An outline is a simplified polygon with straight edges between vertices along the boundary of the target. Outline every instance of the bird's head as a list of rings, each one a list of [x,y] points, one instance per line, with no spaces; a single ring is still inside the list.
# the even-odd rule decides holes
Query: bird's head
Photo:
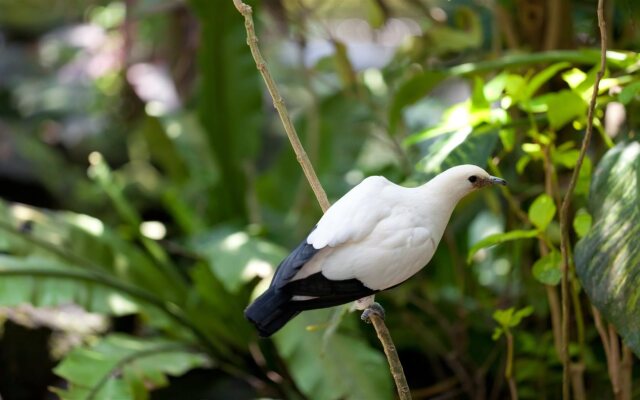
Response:
[[[451,195],[458,198],[458,199],[471,192],[484,187],[497,184],[506,185],[506,181],[500,178],[492,176],[480,167],[473,165],[460,165],[449,169],[443,172],[433,179],[432,181],[442,188],[442,190],[448,191]]]

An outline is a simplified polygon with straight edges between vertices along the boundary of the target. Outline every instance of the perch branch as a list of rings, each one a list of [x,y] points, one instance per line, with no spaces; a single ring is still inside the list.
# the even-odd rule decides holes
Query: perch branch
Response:
[[[578,159],[560,209],[561,242],[562,264],[561,296],[562,308],[562,348],[563,380],[563,399],[568,400],[570,395],[569,385],[570,377],[569,337],[569,297],[570,293],[569,236],[569,211],[572,197],[586,152],[589,146],[593,131],[593,119],[600,82],[605,73],[607,61],[606,57],[607,37],[606,24],[604,16],[604,0],[598,0],[597,13],[601,43],[600,68],[596,75],[587,115],[587,124]]]
[[[279,93],[278,89],[269,72],[265,61],[259,49],[252,16],[252,8],[240,0],[233,0],[235,6],[244,18],[247,35],[247,41],[257,67],[265,82],[284,127],[298,160],[323,212],[326,212],[330,205],[325,192],[298,137],[294,127],[290,119],[283,99]],[[374,314],[370,319],[382,344],[386,356],[389,363],[391,373],[394,379],[400,399],[410,399],[411,397],[409,389],[397,351],[390,334],[382,318]]]
[[[390,366],[390,370],[397,388],[399,398],[402,400],[412,399],[409,388],[396,348],[389,331],[383,319],[379,315],[373,314],[369,318],[375,329],[378,337],[383,346],[384,351]]]
[[[280,94],[263,58],[258,46],[258,39],[256,35],[252,15],[252,8],[240,0],[233,0],[235,6],[244,18],[247,35],[247,43],[249,46],[257,68],[262,76],[273,101],[274,107],[277,111],[296,156],[297,160],[301,166],[306,178],[310,185],[323,211],[325,211],[331,206],[324,190],[320,183],[307,154],[302,145],[287,111],[284,100]]]

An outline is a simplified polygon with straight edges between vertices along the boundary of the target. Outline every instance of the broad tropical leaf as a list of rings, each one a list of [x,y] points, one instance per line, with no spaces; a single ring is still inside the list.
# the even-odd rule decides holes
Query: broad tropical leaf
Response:
[[[587,234],[577,245],[575,251],[576,271],[585,290],[592,302],[616,328],[625,341],[636,353],[640,355],[640,248],[637,243],[640,232],[640,143],[632,142],[627,144],[620,144],[608,151],[597,167],[592,183],[589,201],[589,210],[593,218],[593,224]]]
[[[342,399],[393,399],[391,381],[387,363],[381,352],[369,347],[363,339],[352,334],[347,334],[339,330],[331,333],[324,339],[331,317],[331,310],[317,310],[304,313],[294,319],[273,337],[281,355],[287,362],[290,371],[298,387],[306,394],[315,399],[325,400]]]
[[[204,355],[193,351],[180,343],[162,339],[148,338],[137,338],[120,334],[113,334],[101,340],[93,346],[76,348],[55,368],[55,373],[68,381],[69,386],[65,389],[54,389],[62,400],[94,399],[99,400],[137,400],[148,399],[148,391],[168,385],[167,376],[179,376],[191,369],[209,364],[208,358]]]

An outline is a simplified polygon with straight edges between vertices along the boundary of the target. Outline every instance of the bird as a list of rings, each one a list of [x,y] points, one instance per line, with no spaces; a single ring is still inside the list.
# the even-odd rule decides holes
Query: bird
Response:
[[[306,238],[280,263],[267,290],[255,299],[245,310],[244,315],[256,328],[260,337],[269,337],[302,311],[336,306],[354,301],[356,309],[376,312],[384,317],[383,310],[373,299],[376,293],[398,286],[426,266],[434,255],[455,206],[466,195],[481,188],[497,184],[506,185],[505,180],[488,174],[484,169],[474,165],[460,165],[445,170],[421,186],[409,188],[398,185],[381,176],[370,176],[355,186],[329,208]]]

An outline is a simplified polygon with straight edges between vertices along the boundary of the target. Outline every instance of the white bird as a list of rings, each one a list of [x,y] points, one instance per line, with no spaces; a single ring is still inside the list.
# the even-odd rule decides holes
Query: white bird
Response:
[[[245,315],[256,327],[261,337],[269,337],[301,311],[334,306],[356,300],[356,308],[363,310],[372,305],[375,293],[397,286],[421,270],[432,258],[456,204],[466,195],[475,190],[493,184],[507,185],[505,180],[490,175],[475,165],[463,165],[448,169],[421,186],[413,188],[399,186],[380,176],[367,177],[330,207],[313,230],[291,254],[281,262],[268,289],[245,309]]]

